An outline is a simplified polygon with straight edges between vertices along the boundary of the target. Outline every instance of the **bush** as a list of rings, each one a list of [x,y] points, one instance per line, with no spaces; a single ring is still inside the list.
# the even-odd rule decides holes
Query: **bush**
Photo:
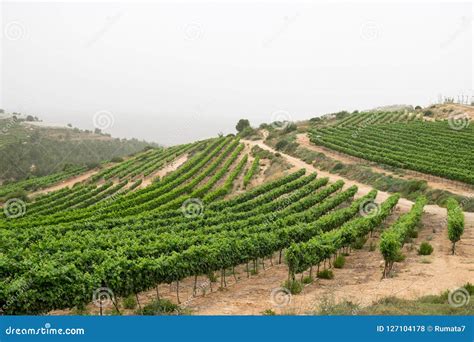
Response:
[[[271,309],[267,309],[263,311],[262,314],[262,315],[267,316],[274,316],[276,315],[275,311],[274,311]]]
[[[332,169],[333,173],[334,172],[338,171],[344,168],[344,164],[339,162],[337,163],[336,163]]]
[[[126,309],[135,309],[137,305],[137,303],[136,299],[134,295],[131,295],[123,299],[123,307]]]
[[[116,156],[117,157],[113,157],[111,160],[111,162],[116,163],[123,162],[124,160],[123,158]]]
[[[275,146],[276,150],[279,150],[280,151],[284,149],[289,143],[287,140],[283,139],[277,142]]]
[[[355,249],[362,249],[366,242],[368,238],[364,236],[360,237],[358,237],[352,244],[352,248]]]
[[[345,264],[345,257],[342,255],[338,255],[336,259],[333,264],[335,268],[343,268]]]
[[[137,313],[141,315],[159,315],[170,314],[178,312],[179,309],[178,305],[175,304],[168,300],[162,299],[160,300],[155,300],[151,303],[144,306],[142,310],[138,310]]]
[[[100,163],[96,162],[90,162],[86,164],[87,169],[90,170],[97,168],[98,168],[100,167]]]
[[[419,249],[418,254],[421,255],[429,255],[433,252],[433,248],[431,244],[427,242],[422,242]]]
[[[399,251],[398,252],[395,257],[394,262],[403,262],[406,258],[406,256]]]
[[[302,283],[305,284],[309,284],[313,282],[313,277],[309,276],[306,276],[302,279]]]
[[[471,296],[474,295],[474,285],[468,282],[469,283],[465,283],[467,284],[463,286],[468,292]]]
[[[333,274],[332,270],[326,269],[327,270],[323,270],[317,273],[317,277],[323,279],[332,279],[334,278],[334,274]]]
[[[302,284],[299,281],[295,280],[287,280],[283,285],[283,287],[289,290],[292,295],[293,293],[293,295],[301,293],[301,292],[303,288]]]

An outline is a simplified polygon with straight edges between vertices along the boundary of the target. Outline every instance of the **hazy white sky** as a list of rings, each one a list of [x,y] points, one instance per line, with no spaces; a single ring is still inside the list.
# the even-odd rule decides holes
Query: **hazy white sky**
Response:
[[[363,109],[392,104],[428,105],[442,95],[474,94],[472,79],[472,5],[468,3],[416,3],[408,2],[381,4],[357,1],[352,3],[264,2],[204,2],[128,3],[31,3],[2,3],[1,108],[36,115],[49,122],[69,124],[82,128],[92,128],[95,112],[105,113],[113,118],[105,131],[121,137],[136,137],[167,144],[182,143],[233,131],[238,118],[246,117],[255,125],[273,120],[276,112],[288,112],[292,120],[304,119],[333,111]]]

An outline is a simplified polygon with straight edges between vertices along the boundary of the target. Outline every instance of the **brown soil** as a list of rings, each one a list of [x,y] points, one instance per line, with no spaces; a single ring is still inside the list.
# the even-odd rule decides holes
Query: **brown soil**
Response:
[[[474,196],[474,190],[468,185],[464,183],[450,180],[409,170],[402,170],[406,176],[402,179],[421,179],[426,181],[428,186],[434,189],[446,190],[458,195],[470,197]],[[297,134],[297,143],[310,150],[323,153],[329,157],[347,164],[358,164],[363,163],[368,164],[370,161],[365,160],[342,153],[336,152],[327,148],[315,145],[310,142],[309,137],[305,134]],[[370,168],[375,172],[392,176],[395,178],[401,178],[397,174],[379,167],[370,164]]]
[[[174,171],[186,162],[188,158],[188,154],[185,154],[168,164],[164,167],[151,174],[147,177],[143,181],[138,188],[143,188],[151,184],[153,180],[157,177],[161,177],[160,178],[164,176],[170,172]]]
[[[50,192],[55,191],[62,189],[66,187],[71,187],[75,184],[86,180],[92,176],[100,171],[99,169],[96,169],[89,171],[63,181],[57,184],[50,187],[46,188],[33,192],[30,193],[30,196],[33,197]]]

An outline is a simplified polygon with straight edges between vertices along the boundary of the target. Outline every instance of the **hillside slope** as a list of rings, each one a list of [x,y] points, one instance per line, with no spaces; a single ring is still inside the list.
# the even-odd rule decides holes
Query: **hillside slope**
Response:
[[[34,177],[46,176],[67,170],[86,167],[91,168],[96,166],[101,162],[129,155],[142,150],[148,146],[156,146],[158,145],[135,139],[123,139],[113,138],[99,131],[95,132],[66,127],[50,127],[38,124],[34,121],[28,121],[17,116],[9,116],[0,119],[0,183],[22,180]]]

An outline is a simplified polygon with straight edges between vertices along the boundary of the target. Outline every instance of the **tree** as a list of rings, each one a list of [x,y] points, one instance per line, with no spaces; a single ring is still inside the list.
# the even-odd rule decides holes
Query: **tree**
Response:
[[[34,117],[32,115],[28,115],[26,118],[26,121],[31,122],[35,121],[34,120]]]
[[[451,197],[447,202],[448,227],[448,236],[452,244],[452,253],[454,256],[455,250],[455,244],[460,240],[462,235],[464,231],[464,214],[462,208],[459,204],[455,199]]]
[[[249,120],[245,119],[240,119],[237,124],[236,127],[236,129],[239,133],[242,132],[245,128],[250,127],[250,123]]]

